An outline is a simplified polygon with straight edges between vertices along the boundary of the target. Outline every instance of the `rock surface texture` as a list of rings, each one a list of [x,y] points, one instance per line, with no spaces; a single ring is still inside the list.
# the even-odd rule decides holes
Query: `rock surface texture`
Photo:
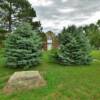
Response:
[[[16,72],[11,76],[6,85],[4,88],[4,92],[9,92],[7,93],[12,92],[17,90],[30,89],[37,88],[43,86],[47,85],[46,84],[46,83],[38,71],[22,71],[20,72]]]

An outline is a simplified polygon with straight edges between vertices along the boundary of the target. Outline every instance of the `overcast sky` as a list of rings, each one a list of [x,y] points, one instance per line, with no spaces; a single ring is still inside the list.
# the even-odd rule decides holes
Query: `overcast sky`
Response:
[[[37,15],[37,19],[40,20],[42,25],[44,29],[44,31],[48,31],[50,30],[54,32],[59,32],[64,26],[68,27],[66,26],[74,24],[78,25],[82,25],[96,22],[99,18],[100,20],[100,0],[29,0],[29,1],[32,5],[36,11]]]

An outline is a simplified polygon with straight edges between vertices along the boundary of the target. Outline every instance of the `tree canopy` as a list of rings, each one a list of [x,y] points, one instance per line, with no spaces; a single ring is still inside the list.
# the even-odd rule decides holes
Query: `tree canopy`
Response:
[[[26,22],[32,23],[33,16],[34,17],[36,17],[36,13],[34,9],[35,8],[32,8],[31,4],[27,1],[29,0],[1,0],[0,7],[1,19],[0,17],[1,22],[0,26],[10,31],[13,31],[11,30],[17,26],[15,25],[19,25],[18,24],[25,21]]]

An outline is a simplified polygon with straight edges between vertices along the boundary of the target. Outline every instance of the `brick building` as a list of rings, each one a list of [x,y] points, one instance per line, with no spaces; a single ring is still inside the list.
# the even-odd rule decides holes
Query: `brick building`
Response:
[[[43,46],[44,50],[49,50],[53,49],[58,48],[59,44],[58,42],[58,38],[53,32],[49,31],[46,33],[45,32],[43,37],[44,39],[44,48]]]

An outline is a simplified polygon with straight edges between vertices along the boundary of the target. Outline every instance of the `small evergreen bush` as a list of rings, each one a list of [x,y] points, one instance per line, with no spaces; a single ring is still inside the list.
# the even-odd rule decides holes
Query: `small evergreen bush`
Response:
[[[19,26],[14,32],[9,34],[6,39],[5,46],[6,50],[5,48],[6,52],[6,65],[13,68],[27,68],[32,67],[40,63],[40,59],[42,47],[42,44],[41,39],[38,33],[36,32],[38,31],[32,30],[32,29],[31,25],[27,23],[24,23],[20,25]]]

